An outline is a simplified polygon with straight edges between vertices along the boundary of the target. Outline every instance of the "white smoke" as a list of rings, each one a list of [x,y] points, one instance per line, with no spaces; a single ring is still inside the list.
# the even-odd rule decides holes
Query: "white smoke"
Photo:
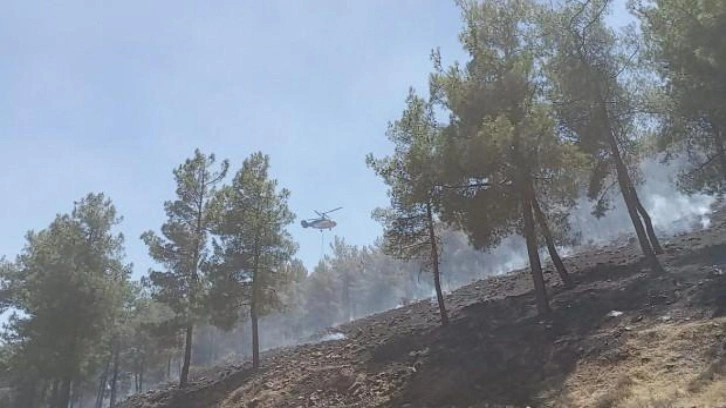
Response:
[[[342,340],[346,339],[346,337],[343,333],[337,332],[331,332],[333,333],[329,333],[322,337],[321,342]]]
[[[706,228],[710,225],[711,206],[717,198],[701,194],[686,195],[678,191],[673,180],[682,167],[678,163],[667,165],[659,163],[657,159],[644,160],[641,166],[644,183],[637,186],[639,197],[650,214],[658,234],[663,238],[695,229]],[[487,251],[479,251],[469,246],[465,233],[448,231],[445,235],[441,268],[443,290],[446,295],[459,287],[487,276],[499,275],[527,267],[528,260],[524,239],[518,236],[506,237],[498,246]],[[570,221],[573,231],[581,233],[583,240],[579,246],[559,248],[560,255],[567,256],[583,250],[590,245],[601,245],[633,235],[633,228],[625,208],[619,189],[612,188],[612,208],[599,220],[592,215],[592,202],[585,198],[580,199],[571,213]],[[299,344],[346,339],[345,335],[333,329],[334,324],[329,331],[314,333],[315,327],[292,328],[299,317],[280,313],[260,319],[262,350]],[[388,308],[399,308],[418,300],[436,305],[436,297],[430,273],[423,273],[407,291],[408,299],[377,299],[374,305],[359,304],[359,311],[354,318],[361,318]],[[215,329],[215,345],[233,353],[237,359],[249,357],[249,332],[245,322],[227,334]],[[391,260],[379,263],[378,267],[386,269],[407,268],[406,264]],[[548,262],[547,251],[542,249],[543,262]]]
[[[676,188],[675,179],[677,175],[685,166],[684,162],[674,161],[664,165],[657,157],[644,160],[640,167],[643,183],[636,187],[641,201],[650,214],[656,233],[663,238],[697,229],[708,228],[710,224],[711,209],[716,197],[703,194],[684,194]],[[445,253],[443,258],[442,273],[444,280],[453,288],[487,276],[499,275],[527,267],[528,259],[524,239],[519,236],[512,236],[504,239],[498,246],[487,251],[475,251],[472,247],[467,250],[458,249],[453,253]],[[592,213],[594,203],[586,197],[580,198],[570,214],[570,221],[573,232],[581,234],[582,240],[577,246],[558,248],[560,255],[564,257],[580,252],[589,247],[604,245],[623,238],[634,236],[633,227],[627,212],[619,189],[615,186],[610,190],[611,207],[604,217],[598,219]],[[465,275],[472,270],[461,269],[452,270],[446,259],[454,256],[459,264],[463,257],[478,269],[476,276]],[[447,236],[447,240],[454,243],[457,248],[463,245],[458,241],[466,241],[465,235],[460,232],[455,232]],[[547,251],[543,248],[540,253],[544,261],[550,260]]]
[[[676,176],[684,167],[682,162],[661,163],[656,157],[642,161],[640,168],[645,182],[638,186],[637,190],[642,203],[649,213],[657,233],[665,237],[671,236],[698,228],[707,228],[710,224],[711,207],[717,198],[703,194],[687,195],[677,190],[675,183]],[[595,245],[606,243],[625,235],[629,236],[633,235],[632,225],[619,189],[613,188],[610,194],[612,208],[603,218],[597,219],[591,214],[592,204],[587,198],[580,199],[571,216],[571,222],[574,230],[582,233],[584,243]]]

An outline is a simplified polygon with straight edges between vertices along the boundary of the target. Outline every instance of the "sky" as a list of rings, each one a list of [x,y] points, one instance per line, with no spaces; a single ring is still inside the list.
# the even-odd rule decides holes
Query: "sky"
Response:
[[[425,93],[432,48],[440,47],[445,62],[464,59],[456,37],[460,28],[459,11],[450,0],[316,0],[216,1],[56,1],[4,0],[0,6],[0,226],[0,254],[12,259],[23,248],[25,231],[47,227],[57,213],[71,212],[74,201],[91,192],[103,192],[111,198],[124,219],[118,230],[126,235],[127,260],[134,263],[136,277],[154,266],[138,236],[149,228],[157,231],[164,220],[163,202],[174,197],[173,169],[193,154],[195,148],[230,160],[234,172],[248,155],[258,150],[271,155],[271,174],[291,192],[290,207],[299,217],[289,229],[300,246],[298,255],[310,269],[321,259],[321,233],[300,227],[299,220],[315,216],[313,211],[344,207],[332,215],[339,226],[324,235],[326,248],[335,233],[355,245],[371,244],[381,233],[381,227],[369,217],[373,208],[387,205],[386,188],[364,164],[365,154],[387,155],[392,149],[385,136],[386,124],[399,116],[410,85]],[[615,20],[623,21],[623,12],[619,9]]]

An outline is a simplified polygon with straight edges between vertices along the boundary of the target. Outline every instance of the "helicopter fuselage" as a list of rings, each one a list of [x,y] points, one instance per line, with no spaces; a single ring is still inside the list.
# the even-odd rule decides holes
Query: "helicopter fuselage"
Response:
[[[302,224],[303,227],[306,228],[310,227],[322,230],[325,229],[331,229],[337,225],[337,222],[327,219],[317,219],[315,220],[307,221],[303,221]]]

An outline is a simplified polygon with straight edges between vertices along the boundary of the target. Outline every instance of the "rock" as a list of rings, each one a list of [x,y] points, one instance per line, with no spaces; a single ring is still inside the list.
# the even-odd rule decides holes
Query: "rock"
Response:
[[[257,407],[260,403],[261,402],[258,398],[254,398],[248,402],[247,405],[248,408],[253,408]]]

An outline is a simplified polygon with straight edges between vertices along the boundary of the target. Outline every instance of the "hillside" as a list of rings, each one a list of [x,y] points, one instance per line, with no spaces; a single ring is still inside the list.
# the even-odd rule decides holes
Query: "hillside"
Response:
[[[546,274],[554,313],[545,321],[536,316],[530,277],[525,270],[493,278],[467,285],[446,296],[452,319],[450,327],[440,328],[435,304],[425,301],[372,316],[335,329],[346,338],[266,352],[260,372],[254,372],[246,365],[214,368],[198,374],[189,388],[182,390],[171,388],[135,396],[124,403],[123,408],[200,407],[507,407],[726,407],[726,212],[722,209],[713,213],[711,227],[665,240],[666,253],[660,258],[669,273],[656,277],[641,264],[637,247],[631,241],[571,256],[566,261],[578,284],[574,290],[564,290],[551,271]]]

